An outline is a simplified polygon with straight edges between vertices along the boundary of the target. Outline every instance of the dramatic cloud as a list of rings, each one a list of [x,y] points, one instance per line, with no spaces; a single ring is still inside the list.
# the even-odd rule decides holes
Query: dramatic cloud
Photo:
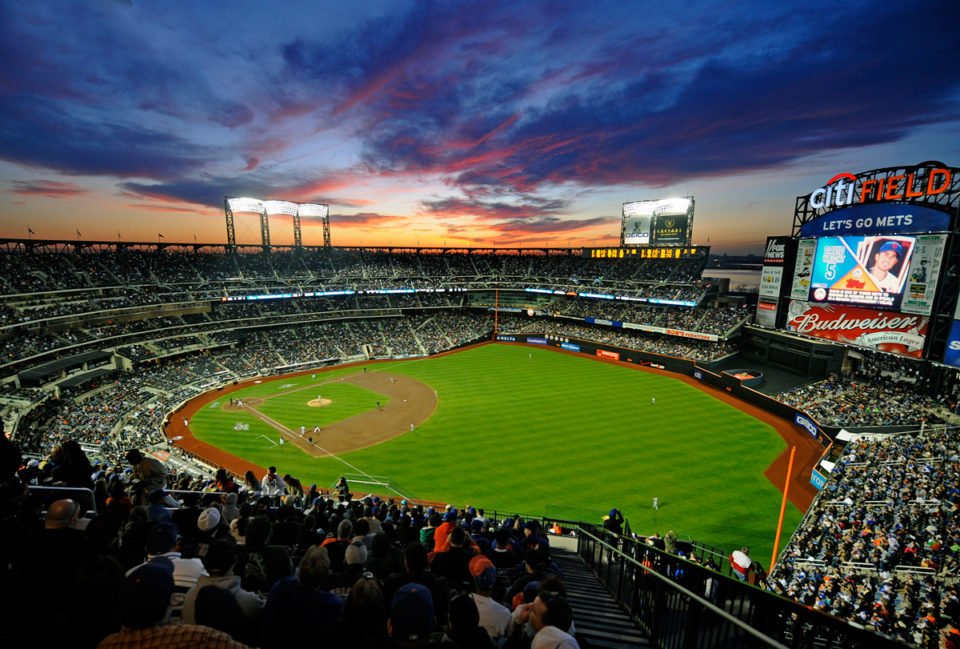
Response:
[[[35,180],[33,181],[15,181],[11,183],[13,187],[12,192],[16,194],[27,196],[43,196],[49,198],[73,198],[87,193],[87,190],[75,184],[63,182],[44,180]]]
[[[924,4],[810,1],[803,6],[699,0],[676,7],[617,2],[563,3],[428,0],[412,3],[280,6],[212,0],[189,8],[154,3],[0,4],[0,157],[9,173],[2,186],[18,199],[79,196],[78,176],[97,198],[142,211],[222,208],[224,194],[329,203],[354,228],[390,213],[425,231],[475,227],[483,233],[521,232],[550,235],[615,227],[617,203],[642,191],[735,177],[747,185],[753,175],[848,151],[856,161],[879,145],[896,145],[932,129],[956,129],[960,116],[960,42],[953,33],[960,16],[956,0],[932,0]],[[957,155],[946,135],[924,158]],[[0,217],[15,222],[24,211],[19,207]],[[42,175],[49,186],[17,180]]]

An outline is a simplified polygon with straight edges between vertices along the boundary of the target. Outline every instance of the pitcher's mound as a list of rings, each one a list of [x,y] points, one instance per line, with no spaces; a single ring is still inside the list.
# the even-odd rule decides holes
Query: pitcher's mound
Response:
[[[307,405],[311,407],[324,407],[330,405],[332,402],[332,400],[325,398],[315,399],[309,401]]]

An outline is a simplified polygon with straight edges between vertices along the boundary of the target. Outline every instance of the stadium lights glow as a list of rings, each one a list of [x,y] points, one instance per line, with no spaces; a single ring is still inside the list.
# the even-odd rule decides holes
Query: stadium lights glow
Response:
[[[259,213],[263,211],[264,206],[262,201],[258,199],[246,197],[242,197],[238,198],[232,198],[228,199],[228,204],[232,212],[255,212]]]
[[[268,215],[285,215],[296,216],[298,209],[298,205],[292,202],[280,200],[268,200],[263,202],[263,207]]]
[[[326,218],[329,213],[329,206],[324,204],[299,204],[298,209],[300,217],[317,217]]]
[[[690,208],[691,200],[687,198],[677,197],[657,200],[631,202],[623,204],[623,214],[626,217],[637,216],[651,216],[674,215],[686,214]]]

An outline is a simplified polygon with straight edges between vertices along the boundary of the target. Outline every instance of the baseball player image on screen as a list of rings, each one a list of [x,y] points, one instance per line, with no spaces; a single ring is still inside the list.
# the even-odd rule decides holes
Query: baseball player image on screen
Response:
[[[901,289],[900,277],[895,273],[898,269],[904,256],[904,247],[901,243],[894,241],[885,241],[879,247],[875,247],[868,271],[874,283],[885,293],[899,293]]]

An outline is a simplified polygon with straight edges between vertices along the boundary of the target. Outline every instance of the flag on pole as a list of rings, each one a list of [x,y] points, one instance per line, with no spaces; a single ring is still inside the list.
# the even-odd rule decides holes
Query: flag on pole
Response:
[[[78,237],[78,238],[82,237],[82,236],[81,232],[77,229],[75,229],[76,233]]]
[[[120,231],[117,231],[117,234],[118,240],[122,238],[121,235]]]
[[[158,237],[162,239],[163,237],[164,239],[164,235],[162,233],[158,233]]]
[[[35,233],[28,225],[28,232],[30,235],[34,235]]]

